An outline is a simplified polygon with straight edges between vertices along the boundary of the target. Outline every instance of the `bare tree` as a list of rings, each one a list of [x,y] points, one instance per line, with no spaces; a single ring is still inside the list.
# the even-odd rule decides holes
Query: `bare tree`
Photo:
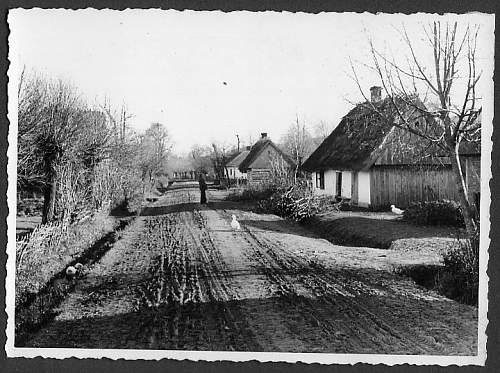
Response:
[[[57,219],[71,221],[82,216],[91,214],[92,210],[101,206],[103,202],[95,192],[94,188],[95,184],[101,181],[97,179],[100,174],[97,169],[100,164],[110,158],[110,151],[111,129],[107,126],[105,114],[97,110],[87,109],[81,111],[78,116],[78,132],[74,137],[71,145],[56,166],[57,180],[56,209]]]
[[[476,65],[477,60],[476,55],[479,26],[466,25],[460,31],[457,22],[450,24],[437,21],[423,28],[422,33],[426,39],[427,49],[416,47],[416,38],[412,39],[404,27],[399,31],[407,51],[404,62],[396,61],[395,57],[381,51],[374,46],[373,40],[369,38],[372,61],[368,66],[376,73],[380,80],[392,110],[390,116],[365,96],[355,68],[351,65],[357,85],[366,101],[365,105],[381,118],[401,129],[419,137],[440,149],[444,155],[448,156],[455,176],[458,193],[467,230],[470,236],[476,231],[477,223],[469,198],[460,159],[460,147],[463,142],[477,141],[480,136],[481,126],[480,117],[481,111],[480,98],[476,91],[481,74]],[[423,57],[426,52],[430,52],[432,62],[426,66]]]
[[[314,127],[314,135],[320,139],[322,141],[324,140],[330,135],[334,128],[334,126],[323,120],[320,120]]]
[[[19,103],[18,112],[18,178],[17,182],[19,191],[41,191],[44,197],[44,204],[42,220],[44,223],[54,220],[71,221],[81,215],[85,216],[97,209],[108,208],[133,200],[138,202],[142,183],[138,163],[141,141],[128,127],[128,121],[131,117],[124,104],[120,110],[114,110],[108,100],[94,108],[90,108],[80,96],[76,88],[61,80],[51,80],[35,73],[27,73],[23,69],[18,90]],[[156,160],[163,156],[157,154]]]
[[[277,154],[273,154],[270,159],[270,178],[268,181],[268,183],[282,187],[287,188],[291,185],[296,182],[296,169],[291,170],[289,165],[282,157]]]
[[[226,144],[218,144],[214,142],[212,146],[213,151],[211,156],[215,173],[220,180],[226,180],[228,187],[230,182],[229,172],[226,165],[230,158],[235,155],[239,154],[239,150],[234,148],[234,146],[229,146]]]
[[[196,172],[201,173],[199,172],[205,173],[209,172],[213,165],[211,158],[211,148],[207,146],[203,146],[198,144],[194,144],[190,152],[190,156],[193,167]]]
[[[42,161],[33,145],[37,142],[39,127],[39,122],[44,112],[45,103],[47,94],[46,83],[42,78],[34,74],[27,75],[25,69],[23,69],[20,80],[18,90],[18,139],[17,184],[19,190],[28,189],[34,189],[39,190],[43,189],[45,178]]]
[[[141,138],[141,146],[139,163],[141,167],[143,181],[151,186],[153,184],[155,177],[159,175],[164,169],[166,173],[166,163],[172,147],[171,139],[168,131],[162,123],[152,123]]]
[[[308,130],[304,121],[300,122],[297,114],[295,121],[289,126],[289,127],[282,140],[283,145],[287,153],[291,155],[296,165],[295,172],[295,180],[297,177],[297,173],[303,161],[311,154],[314,149],[314,142],[310,133]]]
[[[33,165],[37,166],[38,172],[25,172],[25,176],[30,175],[39,178],[43,188],[44,202],[42,219],[44,223],[54,219],[55,203],[57,188],[57,174],[58,166],[65,155],[70,154],[78,136],[84,128],[82,124],[82,116],[86,108],[77,93],[75,88],[62,80],[50,81],[37,76],[27,78],[23,77],[19,90],[19,131],[18,136],[21,159],[19,165],[22,175],[24,167],[33,169]]]

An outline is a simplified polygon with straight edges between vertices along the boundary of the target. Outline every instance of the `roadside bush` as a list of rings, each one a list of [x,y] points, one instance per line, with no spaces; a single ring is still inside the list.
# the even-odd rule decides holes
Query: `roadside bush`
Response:
[[[319,195],[315,197],[318,205],[318,213],[321,212],[336,211],[334,212],[347,211],[353,211],[353,206],[351,205],[349,200],[343,199],[339,200],[339,198],[334,196],[328,195]]]
[[[228,196],[227,199],[232,201],[239,202],[248,202],[252,201],[257,202],[262,200],[267,199],[273,195],[279,189],[279,185],[268,183],[270,184],[260,184],[256,186],[248,186],[242,189],[235,191]]]
[[[57,165],[58,172],[55,215],[56,220],[66,222],[71,224],[83,217],[88,216],[92,214],[92,207],[89,202],[91,191],[87,182],[90,172],[76,162],[69,162],[66,164]]]
[[[336,211],[340,211],[339,204],[339,203],[336,198],[336,197],[328,195],[318,195],[316,198],[318,202],[318,212]]]
[[[278,190],[269,197],[260,201],[257,205],[257,211],[268,212],[299,222],[305,221],[315,215],[320,210],[320,203],[318,198],[313,195],[309,188],[304,183],[298,183],[284,190]]]
[[[463,303],[475,305],[477,306],[478,302],[479,274],[479,234],[477,233],[473,238],[459,241],[459,245],[453,247],[443,254],[444,268],[440,274],[438,282],[438,289],[441,293],[450,298],[455,299]]]
[[[234,192],[227,197],[227,200],[242,202],[255,202],[256,206],[255,211],[260,212],[271,213],[300,222],[304,221],[313,216],[330,202],[322,201],[321,197],[314,196],[312,192],[305,181],[300,181],[291,186],[286,183],[268,183],[255,186],[249,186]]]
[[[418,225],[445,225],[463,227],[464,225],[464,220],[460,209],[460,205],[456,202],[447,200],[439,200],[437,201],[429,201],[414,203],[405,210],[403,214],[403,219]]]

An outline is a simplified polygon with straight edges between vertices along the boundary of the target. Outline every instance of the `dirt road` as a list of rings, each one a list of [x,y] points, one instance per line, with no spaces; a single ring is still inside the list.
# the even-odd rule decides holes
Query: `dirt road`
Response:
[[[199,206],[197,189],[183,189],[169,192],[143,211],[142,215],[123,230],[120,238],[98,263],[87,268],[75,287],[56,311],[58,315],[27,341],[26,346],[53,347],[167,349],[308,352],[475,355],[477,346],[477,309],[459,304],[415,285],[411,280],[395,275],[391,270],[398,260],[398,254],[387,250],[334,245],[299,226],[272,215],[261,215],[239,209],[237,204],[222,201],[215,192],[209,194],[210,206]],[[232,213],[236,215],[242,230],[233,230],[230,225]]]

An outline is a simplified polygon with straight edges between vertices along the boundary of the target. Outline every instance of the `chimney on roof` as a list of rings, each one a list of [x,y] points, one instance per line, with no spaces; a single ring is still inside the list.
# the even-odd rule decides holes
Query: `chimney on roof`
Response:
[[[262,133],[261,134],[261,139],[263,140],[267,139],[267,134],[268,133],[264,132]]]
[[[251,146],[246,146],[246,150],[249,151],[251,150]]]
[[[371,96],[371,102],[374,103],[375,103],[381,100],[381,97],[382,87],[378,86],[373,86],[370,88]]]

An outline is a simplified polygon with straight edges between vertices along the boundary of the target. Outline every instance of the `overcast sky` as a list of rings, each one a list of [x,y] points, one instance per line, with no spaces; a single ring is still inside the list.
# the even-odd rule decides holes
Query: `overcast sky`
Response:
[[[176,152],[187,152],[194,143],[207,144],[213,141],[235,144],[238,133],[245,144],[258,138],[260,132],[268,132],[272,139],[279,140],[297,115],[312,127],[321,120],[334,124],[353,106],[349,101],[359,101],[363,98],[350,76],[349,57],[356,61],[369,62],[366,30],[381,47],[399,51],[399,36],[393,27],[400,27],[403,22],[409,33],[417,38],[422,38],[421,27],[431,18],[420,16],[325,13],[317,15],[298,13],[209,12],[145,10],[112,11],[82,10],[12,10],[9,15],[11,70],[23,65],[52,77],[59,77],[70,80],[90,102],[101,102],[106,95],[118,107],[123,101],[134,116],[130,123],[135,130],[142,131],[153,122],[165,123],[173,138]],[[482,61],[493,61],[493,17],[475,14],[460,19],[482,23],[480,45]],[[363,89],[368,94],[369,87],[379,83],[375,76],[360,68]]]

